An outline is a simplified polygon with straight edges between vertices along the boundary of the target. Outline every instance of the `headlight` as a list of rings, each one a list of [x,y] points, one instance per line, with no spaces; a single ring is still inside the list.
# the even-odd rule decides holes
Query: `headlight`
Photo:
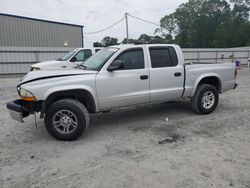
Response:
[[[22,100],[27,101],[36,101],[36,99],[34,95],[30,92],[22,88],[18,88],[19,94]]]
[[[31,71],[38,71],[42,69],[38,67],[37,67],[33,67],[32,66]]]

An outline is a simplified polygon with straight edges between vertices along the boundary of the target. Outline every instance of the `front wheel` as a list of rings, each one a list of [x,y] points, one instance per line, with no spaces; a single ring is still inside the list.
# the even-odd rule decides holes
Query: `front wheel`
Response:
[[[213,112],[217,106],[219,100],[219,96],[218,91],[213,85],[205,84],[201,84],[203,85],[199,85],[194,95],[191,100],[191,106],[193,111],[199,114],[209,114]]]
[[[45,126],[50,135],[59,140],[62,140],[69,141],[77,139],[87,128],[89,123],[89,115],[84,105],[78,101],[73,99],[63,99],[53,103],[49,108],[49,109],[45,116]]]

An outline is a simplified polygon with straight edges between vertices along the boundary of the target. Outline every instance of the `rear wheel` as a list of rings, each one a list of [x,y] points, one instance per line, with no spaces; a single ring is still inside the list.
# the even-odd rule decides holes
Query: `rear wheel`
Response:
[[[205,84],[201,84],[203,85],[199,85],[194,95],[191,100],[191,106],[193,111],[199,114],[208,114],[213,112],[217,106],[219,100],[219,96],[218,91],[213,85]]]
[[[73,99],[64,99],[57,101],[50,106],[48,111],[45,116],[45,126],[50,135],[57,139],[61,140],[65,140],[68,141],[77,139],[87,128],[89,123],[89,115],[84,105],[78,101]]]

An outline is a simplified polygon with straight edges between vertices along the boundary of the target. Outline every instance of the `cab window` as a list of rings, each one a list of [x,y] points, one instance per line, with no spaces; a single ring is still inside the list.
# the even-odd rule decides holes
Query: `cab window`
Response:
[[[124,66],[121,70],[136,69],[143,69],[144,67],[144,57],[142,48],[138,48],[136,49],[132,49],[124,52],[115,60],[120,60],[122,61]]]
[[[74,57],[75,57],[75,61],[83,61],[90,57],[92,55],[92,51],[89,49],[82,49],[84,50],[80,50]]]
[[[151,61],[152,68],[156,68],[167,67],[177,66],[178,64],[178,59],[175,51],[173,47],[150,47],[149,49]]]

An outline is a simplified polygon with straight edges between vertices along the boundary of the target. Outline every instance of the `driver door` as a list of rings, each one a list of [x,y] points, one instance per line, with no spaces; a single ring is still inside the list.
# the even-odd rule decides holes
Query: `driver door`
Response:
[[[99,101],[100,110],[111,109],[111,108],[127,106],[148,103],[149,101],[149,71],[145,65],[145,57],[142,48],[134,48],[121,52],[115,60],[119,60],[123,63],[123,67],[117,70],[112,71],[108,71],[107,69],[101,71],[97,74],[96,79],[97,94]]]

